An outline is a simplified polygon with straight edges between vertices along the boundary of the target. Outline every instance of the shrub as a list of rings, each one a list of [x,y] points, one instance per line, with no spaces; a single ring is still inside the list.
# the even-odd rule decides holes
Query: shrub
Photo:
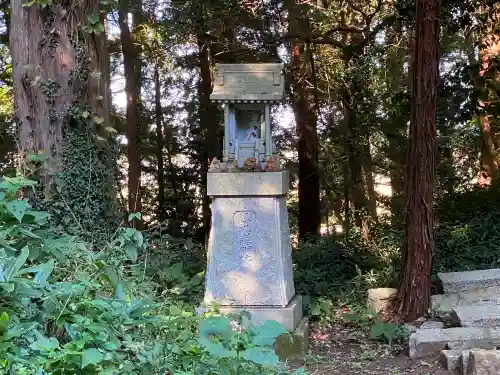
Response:
[[[493,186],[488,189],[476,189],[464,193],[451,195],[443,199],[439,204],[437,210],[436,253],[434,259],[434,273],[444,271],[448,272],[490,268],[498,267],[500,263],[500,199],[500,187]]]
[[[180,288],[190,288],[201,285],[199,278],[184,275],[182,263],[167,264],[167,271],[177,270],[168,276],[155,273],[154,267],[148,267],[147,260],[151,250],[141,232],[131,228],[120,228],[109,244],[95,252],[92,245],[55,231],[48,227],[49,214],[32,210],[27,200],[16,198],[22,190],[33,186],[34,182],[21,178],[6,178],[0,185],[0,374],[33,375],[51,375],[174,374],[178,375],[199,374],[286,374],[286,368],[279,361],[272,349],[276,336],[284,331],[274,323],[268,323],[263,327],[252,327],[247,320],[213,316],[206,319],[195,314]]]

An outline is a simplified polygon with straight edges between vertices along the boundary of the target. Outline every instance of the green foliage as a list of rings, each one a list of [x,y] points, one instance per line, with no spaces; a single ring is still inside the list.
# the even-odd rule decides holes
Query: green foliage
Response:
[[[102,34],[105,30],[103,23],[102,23],[99,15],[98,14],[94,14],[89,16],[88,17],[88,21],[86,26],[85,24],[82,28],[83,31],[90,34],[94,33],[94,34],[98,35]]]
[[[72,235],[76,235],[89,242],[103,246],[116,231],[120,222],[118,207],[113,197],[117,183],[115,173],[116,167],[114,159],[114,146],[113,142],[101,144],[93,140],[93,134],[90,128],[77,128],[66,131],[68,142],[62,153],[62,161],[64,168],[54,178],[53,187],[54,193],[47,196],[44,191],[38,190],[36,207],[46,211],[50,213],[52,225],[57,226]],[[82,123],[74,126],[86,126]]]
[[[38,5],[43,8],[48,8],[52,6],[54,1],[52,0],[32,0],[23,4],[23,7],[29,7],[33,6]]]
[[[437,210],[438,224],[436,235],[436,251],[434,259],[434,272],[449,271],[459,271],[490,268],[497,268],[500,264],[500,203],[499,199],[500,191],[498,186],[493,186],[488,189],[475,189],[469,192],[452,194],[444,198],[440,203]]]
[[[396,343],[401,342],[407,337],[407,331],[404,326],[397,324],[388,322],[376,321],[371,328],[371,338],[377,340],[385,342],[391,345]]]
[[[28,202],[17,198],[22,193],[34,188],[35,182],[18,177],[4,179],[0,187],[0,374],[81,375],[107,374],[150,375],[163,373],[182,374],[287,374],[287,370],[274,354],[273,347],[276,337],[287,331],[276,322],[267,322],[261,327],[252,327],[247,316],[229,318],[213,315],[206,319],[194,313],[193,309],[168,288],[164,288],[156,282],[158,275],[151,271],[145,271],[149,245],[141,232],[131,228],[120,228],[106,245],[95,251],[89,251],[92,247],[78,239],[61,233],[47,226],[50,218],[48,213],[32,210]]]
[[[302,293],[315,297],[340,297],[345,298],[351,294],[350,298],[358,299],[363,296],[366,289],[370,287],[385,285],[389,286],[394,283],[395,269],[394,265],[398,258],[400,244],[398,234],[380,226],[379,230],[373,230],[373,242],[369,247],[364,243],[359,233],[350,233],[345,236],[332,236],[320,238],[315,243],[304,243],[294,253],[296,288]]]
[[[359,308],[357,312],[347,313],[343,315],[343,319],[348,323],[362,329],[369,329],[371,339],[384,342],[390,345],[401,343],[408,335],[406,328],[402,325],[389,322],[382,321],[378,315],[366,311]]]

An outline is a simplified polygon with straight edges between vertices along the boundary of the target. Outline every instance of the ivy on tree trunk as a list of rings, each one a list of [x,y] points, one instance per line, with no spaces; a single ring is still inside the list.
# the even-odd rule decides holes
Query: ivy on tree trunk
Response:
[[[115,162],[113,144],[110,135],[115,133],[109,125],[108,55],[106,49],[106,40],[99,0],[90,0],[79,2],[55,1],[50,5],[36,1],[31,4],[16,0],[11,0],[11,26],[9,39],[14,83],[15,113],[18,124],[19,166],[24,172],[38,178],[41,186],[33,202],[50,209],[56,221],[67,229],[78,229],[94,237],[105,229],[114,230],[105,224],[115,222],[114,209]]]

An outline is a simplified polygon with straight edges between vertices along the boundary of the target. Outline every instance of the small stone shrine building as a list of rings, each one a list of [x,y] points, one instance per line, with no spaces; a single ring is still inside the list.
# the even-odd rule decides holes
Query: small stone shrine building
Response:
[[[250,313],[254,322],[258,324],[266,320],[276,320],[292,333],[302,321],[302,297],[295,295],[292,271],[291,245],[286,198],[289,188],[289,172],[280,168],[279,158],[272,139],[270,105],[284,100],[283,64],[260,64],[220,64],[216,66],[217,71],[211,100],[221,103],[224,107],[224,139],[222,160],[213,159],[207,178],[208,194],[213,197],[212,210],[212,222],[208,254],[208,264],[204,302],[209,304],[215,301],[223,312],[244,310]]]

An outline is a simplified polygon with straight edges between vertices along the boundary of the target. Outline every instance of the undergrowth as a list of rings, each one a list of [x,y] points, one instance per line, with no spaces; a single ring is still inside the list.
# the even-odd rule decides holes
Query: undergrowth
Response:
[[[320,238],[314,242],[301,245],[294,253],[296,287],[299,292],[309,296],[308,305],[309,313],[313,318],[327,323],[335,318],[335,312],[344,307],[356,311],[362,311],[366,305],[366,292],[368,288],[389,287],[397,287],[400,267],[400,249],[403,233],[393,230],[385,221],[381,220],[371,231],[371,244],[365,244],[358,233],[351,233]],[[433,262],[433,282],[438,272],[448,272],[495,268],[500,267],[500,193],[500,187],[495,185],[487,189],[479,189],[448,195],[437,203],[435,212],[436,216],[435,238],[436,246]],[[439,292],[438,283],[433,283],[433,292]]]
[[[23,192],[34,187],[35,182],[19,177],[4,179],[0,184],[0,374],[19,375],[110,375],[114,374],[137,375],[215,375],[288,374],[286,366],[280,362],[273,349],[276,337],[285,333],[284,328],[275,322],[267,322],[263,327],[253,327],[247,316],[223,317],[212,311],[204,316],[198,316],[193,309],[193,301],[201,290],[202,276],[182,263],[182,252],[189,252],[192,246],[183,241],[166,241],[162,246],[157,242],[149,243],[143,233],[128,227],[119,228],[109,243],[101,247],[84,242],[77,237],[61,233],[49,226],[50,217],[49,213],[33,210],[27,200],[18,198]],[[164,259],[155,263],[159,250],[164,252]],[[296,375],[306,373],[301,369],[294,371]]]

